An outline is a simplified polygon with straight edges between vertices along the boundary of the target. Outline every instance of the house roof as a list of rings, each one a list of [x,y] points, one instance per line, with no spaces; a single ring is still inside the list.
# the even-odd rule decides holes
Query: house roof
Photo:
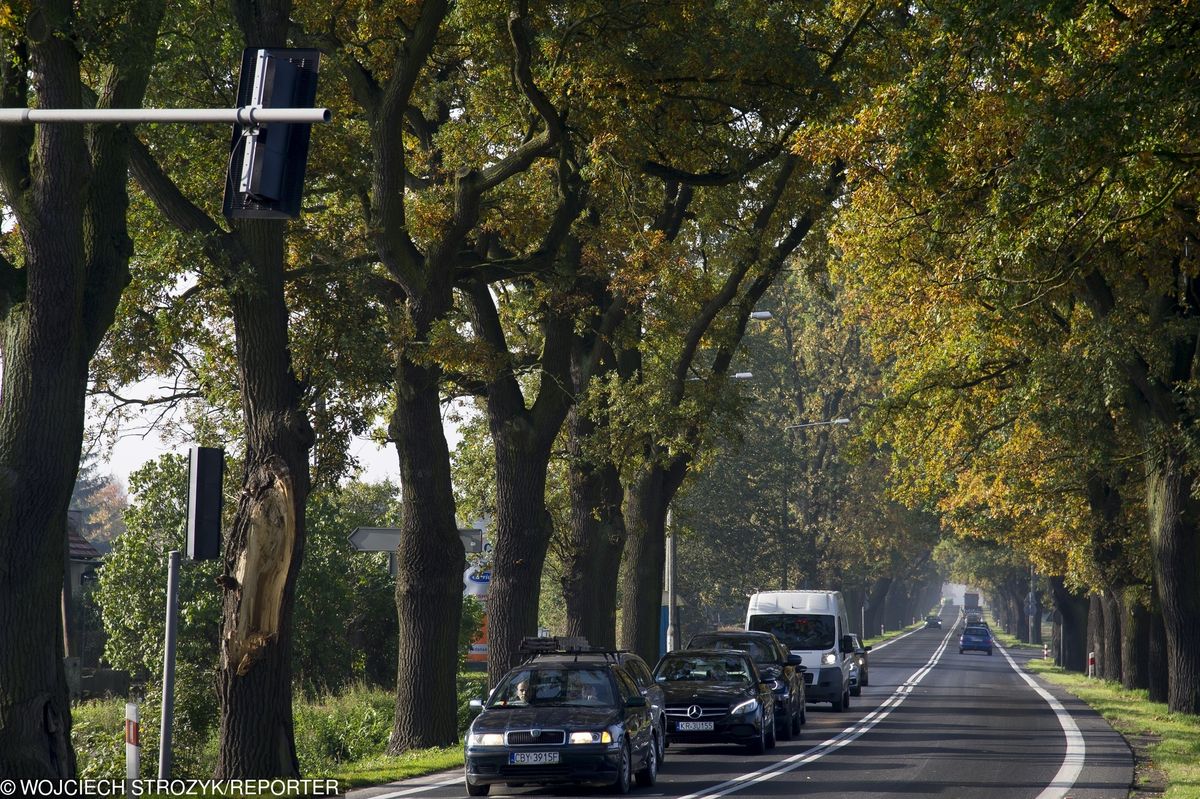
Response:
[[[99,560],[101,555],[80,533],[73,517],[69,517],[68,530],[69,557],[73,560]]]

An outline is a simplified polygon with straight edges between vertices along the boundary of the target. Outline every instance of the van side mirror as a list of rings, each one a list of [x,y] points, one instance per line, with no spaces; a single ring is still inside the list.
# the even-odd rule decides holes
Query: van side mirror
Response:
[[[865,652],[869,652],[872,650],[872,646],[868,645],[867,645],[863,647],[863,648]]]
[[[843,653],[852,653],[855,649],[853,640],[850,635],[846,635],[841,638],[840,648]]]

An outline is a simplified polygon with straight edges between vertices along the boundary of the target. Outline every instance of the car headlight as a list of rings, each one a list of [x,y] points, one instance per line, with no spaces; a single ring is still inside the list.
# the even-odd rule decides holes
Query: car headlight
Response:
[[[468,735],[468,746],[500,746],[504,745],[504,735],[501,733],[472,733]]]
[[[570,733],[569,740],[569,744],[595,744],[600,743],[607,744],[612,742],[612,737],[609,731],[606,730],[601,732],[574,732]]]
[[[822,656],[821,661],[822,665],[834,665],[836,662],[836,655],[833,653],[827,653]]]
[[[757,708],[757,700],[751,699],[734,706],[730,712],[733,715],[739,715],[751,713]]]
[[[857,661],[858,665],[861,666],[864,664],[864,660],[862,658],[858,658]]]

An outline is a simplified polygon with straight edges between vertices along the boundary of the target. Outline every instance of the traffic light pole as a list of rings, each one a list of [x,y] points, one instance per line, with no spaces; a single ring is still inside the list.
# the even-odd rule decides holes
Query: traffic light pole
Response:
[[[332,113],[326,108],[271,108],[252,105],[221,109],[152,109],[138,108],[90,109],[18,109],[8,108],[0,109],[0,124],[69,123],[85,124],[192,123],[236,124],[249,127],[261,124],[278,123],[310,124],[330,122]]]

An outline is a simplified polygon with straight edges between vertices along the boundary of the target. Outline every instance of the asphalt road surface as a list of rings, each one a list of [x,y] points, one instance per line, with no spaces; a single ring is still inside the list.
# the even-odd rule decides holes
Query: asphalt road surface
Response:
[[[635,788],[629,796],[700,799],[804,796],[825,799],[866,799],[880,796],[1018,799],[1126,799],[1132,779],[1133,761],[1125,741],[1088,707],[1066,693],[1018,672],[1017,664],[1029,655],[996,649],[995,654],[958,653],[958,607],[945,608],[943,629],[920,629],[875,648],[870,655],[870,683],[844,713],[834,713],[827,704],[810,706],[801,736],[757,757],[736,746],[674,745],[668,751],[654,788]],[[444,799],[464,796],[461,770],[349,793],[350,799]],[[604,789],[564,786],[545,788],[492,786],[491,796],[604,796]]]

